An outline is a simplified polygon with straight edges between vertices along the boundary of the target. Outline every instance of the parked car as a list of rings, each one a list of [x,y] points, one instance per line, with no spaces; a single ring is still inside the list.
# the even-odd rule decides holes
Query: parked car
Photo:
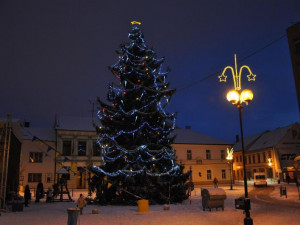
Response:
[[[267,177],[265,173],[254,173],[254,184],[255,188],[257,186],[267,186]]]

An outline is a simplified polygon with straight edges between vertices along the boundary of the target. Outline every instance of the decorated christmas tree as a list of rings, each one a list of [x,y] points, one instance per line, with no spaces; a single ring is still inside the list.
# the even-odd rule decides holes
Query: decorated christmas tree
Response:
[[[133,26],[129,35],[130,43],[123,43],[117,53],[119,58],[116,64],[108,68],[119,82],[110,84],[107,96],[108,104],[98,99],[99,107],[98,116],[102,126],[96,126],[97,132],[99,136],[98,143],[103,150],[103,165],[99,167],[95,166],[91,168],[94,174],[91,183],[93,190],[97,190],[97,198],[100,203],[119,204],[119,203],[130,204],[136,203],[137,199],[147,199],[153,204],[174,203],[184,201],[188,196],[188,186],[186,182],[189,177],[189,173],[183,173],[183,166],[176,163],[175,158],[175,152],[171,145],[174,139],[170,134],[175,128],[176,113],[168,113],[164,111],[176,89],[169,89],[169,83],[165,81],[169,70],[162,72],[162,64],[165,58],[158,58],[154,50],[147,46],[138,22],[132,22]]]

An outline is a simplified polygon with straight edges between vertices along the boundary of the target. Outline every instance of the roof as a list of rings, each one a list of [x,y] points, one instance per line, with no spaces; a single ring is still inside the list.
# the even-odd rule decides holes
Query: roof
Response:
[[[56,136],[55,129],[53,128],[36,128],[28,127],[24,127],[22,128],[23,138],[25,140],[32,140],[34,136],[41,140],[46,141],[56,141]]]
[[[244,138],[244,145],[245,149],[248,149],[249,147],[250,146],[260,137],[266,132],[269,132],[267,131],[263,132],[255,135],[253,135],[249,137]],[[241,139],[240,141],[235,143],[233,147],[234,151],[241,151],[242,149]]]
[[[249,152],[249,151],[253,151],[267,148],[271,148],[275,146],[281,141],[291,128],[292,127],[298,123],[295,123],[284,127],[280,127],[276,129],[270,131],[266,131],[250,137],[244,139],[244,142],[245,150]],[[233,147],[235,151],[240,151],[241,149],[241,144],[242,143],[238,142]]]
[[[194,131],[190,129],[176,129],[170,134],[173,135],[177,135],[175,141],[174,139],[174,144],[178,144],[182,143],[187,144],[215,144],[219,145],[223,144],[226,145],[231,144],[227,142],[213,137],[208,136],[198,132]]]
[[[171,133],[172,137],[173,135],[177,135],[177,136],[174,142],[176,144],[182,143],[189,144],[219,144],[217,145],[226,144],[226,145],[231,143],[211,137],[189,129],[176,129]],[[94,126],[93,125],[93,119],[90,117],[76,117],[64,116],[60,116],[57,118],[56,125],[56,129],[59,130],[64,130],[85,131],[96,131]]]
[[[90,117],[81,117],[63,116],[59,116],[57,119],[55,128],[58,130],[63,130],[90,131],[96,131],[95,127],[93,125],[93,119]]]

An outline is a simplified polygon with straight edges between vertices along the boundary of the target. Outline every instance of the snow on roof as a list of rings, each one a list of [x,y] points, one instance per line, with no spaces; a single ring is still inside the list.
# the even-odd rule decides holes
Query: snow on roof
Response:
[[[211,137],[189,129],[175,129],[170,135],[172,136],[177,135],[174,141],[174,144],[184,143],[187,144],[230,144],[228,142]]]
[[[291,127],[295,125],[296,123],[283,127],[278,128],[274,130],[268,131],[270,130],[248,137],[249,138],[244,138],[244,142],[245,150],[248,151],[252,151],[273,147],[278,144],[281,140],[287,133]],[[241,141],[236,143],[233,147],[235,151],[239,151],[242,149],[241,146]]]
[[[96,131],[94,126],[93,125],[93,119],[90,117],[78,117],[64,116],[60,116],[57,118],[56,127],[54,127],[58,130],[67,130],[86,131]]]
[[[254,135],[244,138],[244,145],[246,151],[251,145],[252,144],[261,136],[266,132],[268,131],[266,131],[255,135]],[[242,149],[241,139],[240,141],[235,143],[233,147],[234,151],[241,151]]]
[[[252,151],[256,150],[261,149],[272,147],[279,143],[283,137],[287,134],[288,130],[295,124],[291,124],[291,125],[273,130],[265,133],[250,147],[248,151]]]
[[[41,140],[46,141],[56,141],[56,137],[55,130],[54,128],[38,128],[28,127],[24,127],[22,128],[23,138],[25,140],[32,140],[34,136]]]

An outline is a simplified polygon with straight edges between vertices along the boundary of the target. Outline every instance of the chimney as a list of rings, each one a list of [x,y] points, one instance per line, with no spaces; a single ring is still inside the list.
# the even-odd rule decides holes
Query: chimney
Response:
[[[187,130],[190,130],[191,128],[191,126],[185,126],[186,131]]]
[[[30,127],[30,122],[26,121],[24,123],[24,127]]]
[[[236,143],[239,142],[239,135],[237,133],[236,138]]]

